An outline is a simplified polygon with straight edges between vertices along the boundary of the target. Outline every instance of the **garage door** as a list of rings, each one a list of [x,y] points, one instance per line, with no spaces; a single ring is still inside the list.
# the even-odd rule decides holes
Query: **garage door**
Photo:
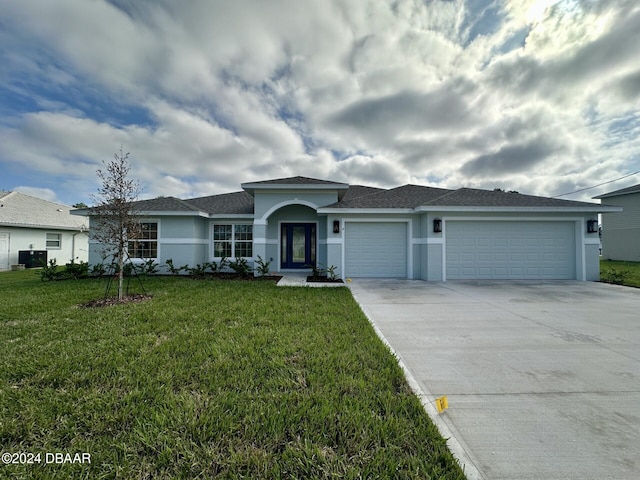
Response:
[[[407,224],[403,222],[360,223],[354,222],[347,222],[345,226],[345,275],[352,277],[398,277],[402,278],[407,276]]]
[[[575,258],[575,230],[573,222],[446,221],[446,279],[576,279]]]

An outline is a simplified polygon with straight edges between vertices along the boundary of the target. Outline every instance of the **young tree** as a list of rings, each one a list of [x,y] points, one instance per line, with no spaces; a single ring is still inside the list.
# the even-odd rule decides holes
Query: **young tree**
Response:
[[[121,146],[119,153],[114,153],[114,159],[108,163],[103,162],[105,169],[98,169],[97,174],[102,183],[96,195],[91,196],[95,204],[91,209],[91,220],[94,225],[92,238],[103,245],[103,255],[113,255],[118,265],[118,300],[122,301],[124,297],[123,283],[124,271],[124,264],[129,239],[136,239],[140,231],[140,216],[136,213],[134,204],[141,190],[140,182],[128,178],[130,167],[128,161],[129,153],[124,154]]]

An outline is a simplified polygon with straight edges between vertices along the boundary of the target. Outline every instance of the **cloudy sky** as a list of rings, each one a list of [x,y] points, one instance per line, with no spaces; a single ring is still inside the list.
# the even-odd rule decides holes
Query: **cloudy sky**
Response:
[[[146,187],[141,198],[169,195],[185,198],[240,190],[239,183],[299,175],[383,187],[412,183],[447,188],[469,187],[514,189],[523,193],[553,196],[625,176],[640,169],[640,3],[636,0],[153,0],[0,0],[0,189],[16,190],[69,204],[89,201],[97,186],[96,170],[121,147],[131,153],[132,175]],[[640,182],[639,174],[614,183],[562,198],[581,199]]]

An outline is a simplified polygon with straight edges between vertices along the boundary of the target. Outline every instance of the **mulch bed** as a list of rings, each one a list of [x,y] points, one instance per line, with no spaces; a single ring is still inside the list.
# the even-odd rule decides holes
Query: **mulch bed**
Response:
[[[132,294],[124,297],[122,301],[119,301],[117,297],[108,297],[101,299],[94,300],[84,304],[80,305],[83,308],[96,308],[117,305],[133,303],[140,303],[147,300],[152,298],[152,296],[147,294]]]
[[[342,279],[331,279],[325,276],[307,276],[306,280],[307,282],[324,283],[344,283]]]

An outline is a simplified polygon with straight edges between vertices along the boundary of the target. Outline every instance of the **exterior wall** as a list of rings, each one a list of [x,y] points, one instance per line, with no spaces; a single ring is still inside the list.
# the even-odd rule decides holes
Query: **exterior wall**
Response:
[[[189,265],[194,266],[209,260],[210,239],[208,230],[209,220],[200,217],[160,216],[144,218],[145,221],[158,223],[158,237],[157,258],[153,259],[160,265],[159,271],[163,273],[167,272],[165,263],[167,259],[172,259],[175,266]],[[90,239],[89,264],[110,263],[110,258],[104,258],[103,246]],[[133,263],[141,260],[132,258]]]
[[[46,250],[48,260],[55,259],[58,265],[63,265],[70,262],[72,258],[77,262],[82,261],[87,261],[89,256],[88,233],[84,233],[65,230],[47,229],[37,229],[0,226],[0,233],[4,233],[9,234],[9,254],[7,263],[8,267],[0,265],[0,269],[10,268],[11,265],[15,265],[19,263],[19,251],[24,250]],[[61,242],[60,248],[46,248],[46,233],[60,234]]]
[[[640,193],[624,195],[606,198],[606,202],[623,207],[623,212],[607,213],[602,215],[602,254],[603,258],[614,260],[635,261],[640,261]]]
[[[315,210],[319,207],[329,205],[338,201],[338,196],[337,191],[291,190],[269,190],[265,191],[256,191],[254,197],[254,213],[256,221],[263,221],[268,219],[274,213],[278,210],[289,205],[304,205]]]
[[[158,238],[159,238],[157,263],[161,265],[163,271],[167,271],[165,263],[167,259],[171,259],[176,267],[184,265],[194,266],[209,261],[210,241],[208,228],[209,220],[199,217],[186,217],[169,216],[157,218],[149,217],[149,221],[158,221]]]

